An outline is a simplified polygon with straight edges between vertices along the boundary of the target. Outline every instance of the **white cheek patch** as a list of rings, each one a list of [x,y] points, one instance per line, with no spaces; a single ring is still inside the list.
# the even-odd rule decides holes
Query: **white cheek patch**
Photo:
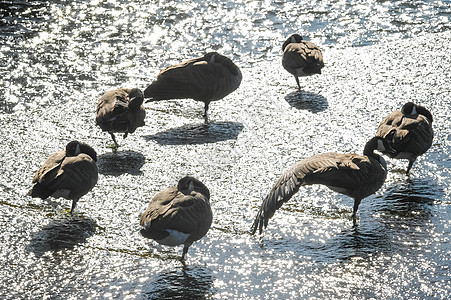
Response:
[[[413,106],[412,109],[411,115],[416,115],[417,113],[416,106]]]

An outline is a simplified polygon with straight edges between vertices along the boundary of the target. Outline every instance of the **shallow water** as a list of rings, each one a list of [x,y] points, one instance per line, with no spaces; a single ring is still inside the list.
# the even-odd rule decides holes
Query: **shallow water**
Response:
[[[3,298],[89,298],[164,299],[203,298],[224,299],[367,298],[450,299],[451,167],[450,73],[451,57],[450,1],[315,1],[300,5],[295,1],[200,2],[168,1],[110,1],[3,1],[0,5],[0,158],[3,174],[0,184],[0,289]],[[247,234],[260,203],[280,174],[303,157],[329,151],[361,153],[366,140],[374,135],[380,119],[409,100],[423,104],[434,113],[434,145],[416,162],[409,178],[403,174],[408,162],[387,159],[390,172],[383,188],[360,204],[358,225],[354,228],[350,219],[352,200],[320,186],[304,187],[274,215],[262,237]],[[210,105],[210,125],[203,125],[203,104],[187,99],[146,104],[146,125],[124,139],[117,153],[110,151],[111,138],[94,125],[96,101],[105,91],[118,87],[146,87],[162,67],[200,55],[212,49],[231,57],[243,71],[243,82],[236,92]],[[214,222],[208,234],[190,247],[185,267],[179,262],[182,247],[164,247],[148,241],[139,235],[138,217],[155,193],[188,174],[198,177],[210,188]],[[72,138],[86,142],[97,150],[100,176],[97,186],[80,200],[74,217],[69,217],[70,202],[62,199],[38,200],[27,196],[33,173],[51,153],[61,149]],[[282,41],[295,31],[321,46],[326,64],[321,75],[301,79],[302,92],[298,92],[294,78],[281,67],[280,58]]]

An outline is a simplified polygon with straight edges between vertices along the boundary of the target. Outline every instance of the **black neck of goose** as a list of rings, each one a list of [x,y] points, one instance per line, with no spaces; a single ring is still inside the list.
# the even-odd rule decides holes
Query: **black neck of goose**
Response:
[[[373,151],[377,149],[378,144],[378,139],[379,138],[375,137],[373,138],[367,142],[364,148],[363,154],[366,156],[375,158],[375,159],[379,160],[380,157],[381,156],[376,153]]]

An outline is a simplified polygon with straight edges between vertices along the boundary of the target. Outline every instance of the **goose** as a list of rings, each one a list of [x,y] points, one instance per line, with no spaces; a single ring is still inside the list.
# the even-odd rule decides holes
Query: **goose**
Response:
[[[151,98],[145,102],[164,100],[189,98],[198,101],[204,102],[204,112],[203,116],[206,123],[208,120],[207,113],[210,102],[220,100],[237,89],[241,83],[242,77],[240,69],[228,58],[216,52],[210,52],[201,57],[193,59],[165,68],[158,74],[157,79],[148,86],[144,91],[144,98]]]
[[[251,228],[251,234],[255,234],[258,228],[260,234],[262,233],[263,227],[267,227],[268,221],[282,204],[286,202],[298,191],[300,187],[305,185],[320,184],[324,185],[336,192],[352,197],[354,201],[352,217],[355,225],[357,209],[362,199],[376,192],[383,184],[386,178],[387,172],[385,160],[373,151],[393,151],[388,140],[378,137],[374,137],[366,143],[362,156],[354,153],[340,153],[332,152],[315,155],[299,161],[279,178],[267,196],[263,201]]]
[[[401,109],[394,112],[385,117],[381,122],[378,127],[376,135],[390,140],[393,147],[397,151],[394,153],[386,153],[389,157],[397,159],[408,159],[409,161],[406,173],[408,175],[417,157],[425,153],[431,147],[433,139],[433,131],[432,126],[433,118],[431,112],[424,107],[408,101]]]
[[[142,105],[144,100],[142,91],[137,88],[121,88],[106,92],[103,96],[99,99],[96,112],[96,122],[103,131],[108,131],[112,137],[115,147],[118,148],[118,144],[115,137],[114,132],[119,132],[124,133],[124,138],[126,138],[129,133],[133,133],[137,128],[145,125],[144,121],[145,117],[145,110]]]
[[[187,176],[179,180],[176,187],[170,187],[161,191],[152,199],[147,208],[140,218],[140,226],[142,226],[140,232],[142,236],[154,240],[160,244],[170,246],[184,245],[182,256],[183,261],[189,247],[193,242],[201,239],[208,231],[212,222],[212,212],[209,201],[210,197],[210,193],[207,187],[195,177]]]
[[[59,151],[49,156],[40,169],[36,171],[32,181],[34,185],[28,194],[35,198],[45,199],[51,196],[55,198],[61,197],[72,201],[70,213],[72,214],[79,199],[91,190],[96,185],[98,178],[97,155],[94,149],[88,145],[77,141],[71,141],[66,146],[65,151]]]
[[[316,74],[321,74],[321,70],[324,66],[323,58],[321,50],[313,43],[308,41],[303,40],[299,34],[292,34],[283,44],[282,66],[295,77],[299,90],[301,90],[301,88],[298,77],[303,76],[308,76]]]

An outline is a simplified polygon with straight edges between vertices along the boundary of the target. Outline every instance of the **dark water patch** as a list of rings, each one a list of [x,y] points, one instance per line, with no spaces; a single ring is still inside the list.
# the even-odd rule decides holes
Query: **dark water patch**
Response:
[[[208,268],[193,266],[191,267],[183,267],[179,269],[170,271],[165,271],[157,275],[155,279],[144,287],[143,292],[144,299],[204,299],[209,298],[213,292],[213,282],[214,278],[211,272]]]
[[[44,1],[6,1],[2,0],[0,3],[0,35],[4,38],[12,38],[22,36],[29,38],[38,31],[33,27],[38,23],[45,21],[45,9],[48,4]]]
[[[196,144],[204,144],[236,139],[243,128],[243,124],[236,122],[215,122],[213,123],[206,123],[189,125],[185,125],[177,128],[169,129],[169,130],[152,135],[144,136],[145,140],[152,140],[161,145],[173,145]]]
[[[133,151],[120,151],[120,150],[116,152],[106,153],[99,155],[97,164],[99,169],[99,173],[106,175],[111,175],[118,176],[126,173],[133,175],[142,175],[141,167],[145,164],[145,156],[141,153]]]
[[[285,96],[285,100],[294,108],[302,110],[306,110],[311,112],[316,113],[324,111],[328,108],[328,103],[325,97],[318,94],[305,91],[295,91]]]
[[[431,182],[415,178],[406,178],[406,181],[397,182],[387,187],[387,191],[379,202],[377,210],[383,213],[386,218],[400,217],[406,221],[410,219],[419,221],[420,220],[426,221],[433,215],[432,208],[435,202],[440,200],[444,194],[443,189],[438,185]]]
[[[52,220],[49,224],[45,225],[40,231],[32,235],[30,243],[26,246],[26,250],[32,252],[37,256],[42,256],[45,252],[52,251],[56,251],[68,249],[72,249],[76,246],[85,243],[87,239],[95,233],[97,225],[95,220],[88,218],[70,217],[68,218]]]

